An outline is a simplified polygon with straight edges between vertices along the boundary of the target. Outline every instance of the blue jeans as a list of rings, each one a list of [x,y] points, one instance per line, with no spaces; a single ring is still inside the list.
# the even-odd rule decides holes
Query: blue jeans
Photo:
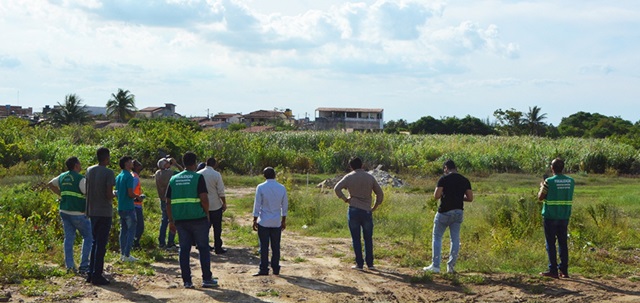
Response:
[[[223,211],[221,207],[220,209],[213,211],[209,211],[209,216],[211,224],[213,228],[214,242],[214,250],[217,252],[221,251],[223,243],[222,238],[221,240],[222,226]]]
[[[548,256],[548,268],[550,272],[558,274],[558,270],[564,273],[568,273],[568,250],[567,237],[569,220],[551,219],[544,219],[543,223],[546,242],[546,248]],[[558,243],[558,250],[560,257],[560,264],[557,263],[556,238]]]
[[[279,227],[271,228],[273,227],[264,227],[258,224],[258,233],[260,248],[260,273],[268,273],[269,259],[268,257],[269,253],[269,244],[271,247],[272,252],[271,265],[274,274],[279,274],[280,268],[279,262],[280,258],[280,246],[282,229]]]
[[[134,207],[136,216],[136,225],[134,241],[133,246],[135,247],[139,247],[140,245],[140,240],[142,235],[144,231],[144,220],[143,211],[142,207]]]
[[[212,274],[210,266],[210,253],[208,240],[209,222],[206,217],[201,219],[182,221],[176,221],[175,223],[179,238],[179,244],[180,248],[179,253],[179,260],[182,278],[184,283],[192,283],[191,271],[189,263],[191,247],[194,241],[198,249],[203,281],[204,280],[212,280]]]
[[[171,246],[175,245],[175,232],[169,231],[168,240],[168,244],[165,240],[167,237],[167,233],[168,225],[169,221],[166,208],[166,200],[160,200],[160,207],[162,215],[161,223],[159,231],[159,235],[158,239],[160,247]]]
[[[367,266],[372,267],[374,262],[373,249],[373,229],[374,225],[373,223],[372,212],[353,207],[349,207],[348,214],[348,223],[352,239],[352,243],[355,255],[355,259],[357,267],[363,267],[366,260]],[[361,231],[364,238],[365,254],[365,261],[363,259],[361,237]]]
[[[447,227],[449,228],[450,234],[451,246],[449,260],[447,264],[451,268],[455,267],[460,247],[460,231],[463,220],[463,210],[459,209],[455,209],[442,213],[437,213],[434,219],[434,223],[432,239],[432,263],[435,268],[440,268],[442,244],[442,237]]]
[[[91,222],[85,215],[71,215],[60,212],[64,230],[64,241],[63,248],[64,246],[65,264],[67,269],[73,269],[75,268],[73,247],[76,236],[76,230],[79,232],[83,239],[80,267],[81,270],[88,270],[90,265],[89,260],[89,256],[91,251],[93,240]]]
[[[130,210],[122,210],[118,211],[120,218],[121,229],[120,230],[119,240],[121,251],[122,256],[130,257],[130,253],[133,243],[136,230],[136,225],[137,223],[135,209]]]
[[[90,263],[90,269],[89,276],[97,277],[102,275],[104,267],[104,259],[106,252],[106,246],[108,242],[109,235],[112,224],[112,217],[107,217],[91,216],[90,218],[92,229],[93,242],[91,250]]]

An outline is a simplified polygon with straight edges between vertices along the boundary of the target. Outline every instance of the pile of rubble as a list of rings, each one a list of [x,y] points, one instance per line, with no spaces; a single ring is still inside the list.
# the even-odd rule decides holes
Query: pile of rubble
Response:
[[[402,179],[396,177],[385,171],[381,169],[383,165],[379,165],[374,169],[367,172],[372,175],[382,187],[389,185],[393,187],[402,187],[406,185]],[[321,182],[316,186],[317,188],[330,189],[334,187],[345,175],[340,175],[333,178],[327,179]]]

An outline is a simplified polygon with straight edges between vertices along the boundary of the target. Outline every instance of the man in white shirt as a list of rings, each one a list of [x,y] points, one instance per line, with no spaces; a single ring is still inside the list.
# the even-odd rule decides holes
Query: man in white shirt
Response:
[[[223,243],[221,238],[222,228],[222,222],[223,212],[227,209],[225,194],[224,184],[220,173],[214,169],[216,162],[215,158],[211,157],[206,160],[206,166],[197,172],[203,176],[207,186],[209,203],[209,215],[211,226],[213,227],[214,241],[214,246],[209,248],[217,254],[223,254],[228,251],[222,247]]]
[[[279,275],[280,269],[279,261],[280,259],[280,247],[281,233],[286,227],[286,219],[288,208],[288,201],[286,188],[275,180],[276,174],[275,170],[271,167],[267,167],[262,171],[266,181],[258,185],[256,189],[253,212],[253,230],[258,232],[260,247],[260,271],[253,276],[261,276],[269,274],[269,260],[268,256],[269,252],[269,244],[271,243],[272,256],[271,261],[271,266],[274,275]]]

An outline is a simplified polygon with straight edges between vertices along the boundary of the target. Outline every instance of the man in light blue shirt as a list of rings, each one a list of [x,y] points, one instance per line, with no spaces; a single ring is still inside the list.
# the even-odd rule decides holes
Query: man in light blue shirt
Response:
[[[275,180],[276,174],[275,170],[271,167],[267,167],[262,171],[266,181],[258,185],[256,189],[253,212],[253,230],[258,232],[260,247],[260,271],[253,276],[261,276],[269,274],[268,265],[269,244],[271,244],[272,253],[271,266],[274,275],[279,275],[280,269],[279,261],[280,259],[280,247],[281,233],[286,227],[286,219],[288,207],[288,201],[286,188]]]
[[[121,249],[121,256],[120,260],[124,262],[133,262],[138,260],[138,259],[130,255],[134,240],[137,222],[134,206],[134,199],[140,198],[134,193],[134,178],[131,172],[133,165],[133,159],[129,156],[124,156],[120,158],[119,164],[122,170],[120,174],[115,179],[116,195],[118,199],[118,213],[120,217],[121,228],[119,237]]]

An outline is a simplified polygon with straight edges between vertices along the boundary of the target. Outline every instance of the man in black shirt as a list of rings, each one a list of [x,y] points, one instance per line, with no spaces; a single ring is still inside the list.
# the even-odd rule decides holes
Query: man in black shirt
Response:
[[[440,203],[434,221],[432,241],[432,265],[423,268],[424,271],[430,271],[436,273],[440,272],[442,237],[447,227],[449,226],[451,242],[451,248],[449,260],[447,264],[447,271],[453,274],[460,246],[460,230],[463,219],[463,202],[473,202],[473,195],[470,183],[468,179],[458,173],[454,162],[449,159],[444,164],[444,175],[439,179],[434,194],[434,199],[440,199]]]

